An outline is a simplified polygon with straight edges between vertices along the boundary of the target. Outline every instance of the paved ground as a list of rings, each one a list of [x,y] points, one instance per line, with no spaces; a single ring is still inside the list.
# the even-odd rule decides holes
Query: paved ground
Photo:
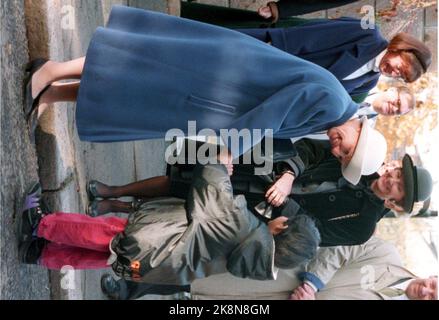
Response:
[[[168,1],[156,0],[131,1],[119,0],[89,1],[85,0],[39,1],[26,1],[23,8],[23,1],[1,1],[2,28],[1,41],[2,45],[1,58],[2,75],[1,82],[1,139],[1,172],[2,176],[1,191],[1,298],[10,299],[103,299],[99,287],[99,279],[103,271],[48,272],[36,266],[22,266],[18,264],[15,236],[12,228],[14,215],[20,211],[15,199],[22,195],[27,185],[40,176],[46,198],[54,209],[66,212],[83,212],[87,204],[85,185],[88,179],[97,179],[112,184],[121,184],[165,173],[164,155],[164,141],[153,141],[130,143],[98,144],[82,143],[78,139],[74,123],[74,104],[59,104],[40,110],[40,126],[37,130],[36,148],[30,143],[22,112],[22,67],[30,58],[45,57],[60,61],[84,56],[91,37],[97,26],[104,25],[113,4],[130,5],[165,12],[178,12],[173,5],[170,9]],[[26,39],[26,24],[29,46]]]
[[[22,1],[0,1],[0,8],[1,23],[0,32],[1,49],[0,54],[0,67],[1,71],[0,82],[0,132],[0,175],[1,179],[0,190],[0,299],[48,299],[50,295],[48,272],[37,267],[19,265],[17,259],[17,249],[14,228],[14,219],[19,209],[17,204],[28,185],[38,179],[37,166],[37,159],[34,147],[30,144],[22,109],[22,90],[23,66],[28,60],[28,53],[25,23],[23,14],[24,10]]]

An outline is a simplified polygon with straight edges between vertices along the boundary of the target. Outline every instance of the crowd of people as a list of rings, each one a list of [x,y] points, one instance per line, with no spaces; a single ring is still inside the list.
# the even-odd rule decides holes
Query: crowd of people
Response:
[[[415,165],[408,153],[401,159],[385,162],[388,151],[384,136],[373,127],[377,116],[401,116],[416,108],[415,96],[403,83],[382,92],[373,91],[381,74],[408,83],[416,81],[431,65],[432,54],[425,44],[407,33],[399,33],[388,41],[381,34],[378,27],[364,29],[360,20],[347,17],[335,19],[299,19],[290,17],[356,1],[285,1],[269,2],[255,13],[182,1],[182,18],[124,6],[114,6],[107,25],[96,29],[85,57],[65,62],[38,59],[29,63],[24,113],[34,131],[39,105],[64,101],[77,101],[75,124],[81,141],[110,142],[165,138],[170,130],[177,129],[188,135],[188,121],[215,132],[219,143],[209,163],[169,165],[168,174],[121,186],[111,186],[92,180],[86,185],[90,203],[86,215],[53,211],[44,203],[40,183],[35,183],[28,191],[19,223],[20,261],[58,270],[67,265],[79,269],[112,268],[120,281],[107,274],[101,280],[102,290],[112,299],[134,299],[146,294],[170,294],[189,291],[194,299],[244,297],[258,299],[272,298],[309,299],[437,299],[437,275],[422,280],[404,268],[394,247],[373,235],[380,220],[391,211],[410,215],[415,205],[430,198],[434,186],[428,170]],[[268,139],[273,141],[272,154],[263,158],[272,162],[272,170],[263,174],[254,174],[261,163],[241,161]],[[234,143],[231,131],[261,130],[262,135]],[[364,275],[363,266],[374,268],[373,276]],[[115,212],[129,214],[126,218],[105,215]],[[117,198],[128,196],[136,199],[128,203]],[[223,283],[220,291],[215,283]]]

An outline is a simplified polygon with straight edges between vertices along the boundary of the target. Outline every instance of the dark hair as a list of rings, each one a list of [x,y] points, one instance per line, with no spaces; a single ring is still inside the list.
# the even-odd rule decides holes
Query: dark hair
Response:
[[[304,214],[298,214],[295,217],[288,219],[288,228],[274,237],[275,245],[275,252],[274,263],[276,267],[286,269],[300,266],[308,262],[315,257],[318,246],[320,242],[320,234],[312,218]]]
[[[424,43],[412,36],[406,33],[400,33],[391,39],[387,49],[388,52],[400,55],[404,63],[404,80],[407,82],[412,82],[418,79],[422,74],[426,72],[432,61],[432,55],[430,50]]]

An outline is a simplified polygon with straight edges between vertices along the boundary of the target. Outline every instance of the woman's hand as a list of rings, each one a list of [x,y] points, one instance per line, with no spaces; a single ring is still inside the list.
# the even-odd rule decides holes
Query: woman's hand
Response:
[[[288,220],[288,218],[284,216],[281,216],[277,218],[268,222],[268,227],[272,235],[276,235],[280,233],[284,230],[288,228],[288,226],[286,223]]]
[[[287,196],[291,193],[292,187],[294,180],[294,175],[288,173],[284,173],[270,188],[265,195],[267,202],[274,206],[274,207],[278,207],[283,204]]]
[[[315,292],[313,288],[309,285],[307,283],[303,283],[302,285],[295,289],[291,295],[290,296],[290,300],[315,300]]]
[[[232,162],[233,160],[232,156],[227,148],[221,148],[221,150],[219,154],[217,156],[218,161],[226,166],[229,177],[230,176],[233,174],[233,166]]]

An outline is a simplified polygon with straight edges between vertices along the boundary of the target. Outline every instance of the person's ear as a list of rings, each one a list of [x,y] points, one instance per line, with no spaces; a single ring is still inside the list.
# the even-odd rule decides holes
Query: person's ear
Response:
[[[392,210],[398,213],[404,213],[404,211],[403,207],[400,206],[395,203],[395,201],[388,199],[387,198],[384,202],[384,206],[387,208]]]

